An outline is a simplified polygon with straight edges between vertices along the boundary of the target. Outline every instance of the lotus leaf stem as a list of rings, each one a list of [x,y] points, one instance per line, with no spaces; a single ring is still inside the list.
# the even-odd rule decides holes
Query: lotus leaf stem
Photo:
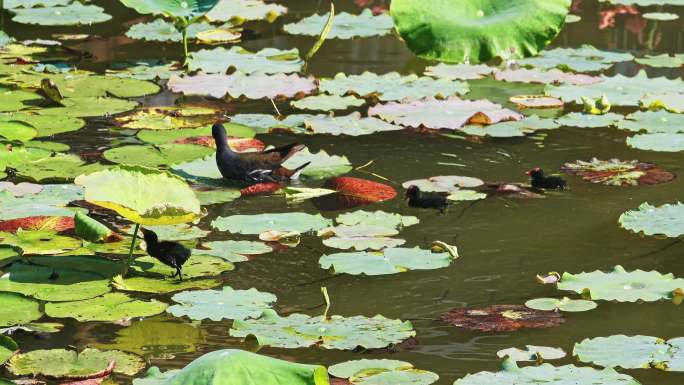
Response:
[[[127,273],[133,260],[133,252],[137,238],[138,232],[139,232],[140,224],[136,223],[128,255],[126,264],[122,276],[126,276]]]
[[[323,316],[323,320],[325,321],[329,320],[328,312],[329,312],[331,306],[331,302],[328,294],[327,287],[323,286],[325,287],[321,287],[321,291],[323,295],[325,300],[326,306]]]

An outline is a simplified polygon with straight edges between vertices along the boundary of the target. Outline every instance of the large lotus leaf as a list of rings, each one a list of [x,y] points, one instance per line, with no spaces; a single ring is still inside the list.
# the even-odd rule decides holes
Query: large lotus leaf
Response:
[[[135,299],[123,293],[107,293],[102,296],[82,301],[51,303],[45,304],[45,311],[48,316],[55,318],[73,318],[80,322],[93,321],[115,321],[124,320],[136,317],[147,317],[162,313],[166,309],[168,305],[153,299],[149,301],[144,301]]]
[[[47,115],[42,115],[25,112],[15,112],[17,113],[0,114],[0,122],[5,122],[16,121],[26,123],[33,127],[37,132],[37,137],[49,137],[61,133],[75,131],[85,126],[85,121],[79,118],[67,116]]]
[[[628,230],[646,235],[654,236],[677,237],[684,235],[684,204],[678,202],[675,204],[666,204],[658,207],[650,205],[649,203],[642,203],[637,210],[631,210],[624,213],[620,216],[619,221],[620,226]]]
[[[196,255],[191,257],[184,263],[182,271],[184,278],[193,278],[219,275],[226,271],[234,270],[234,265],[222,258],[205,255]],[[132,269],[144,275],[150,275],[158,278],[171,276],[177,271],[160,262],[156,259],[145,255],[145,257],[137,258],[132,265]]]
[[[410,226],[415,225],[419,223],[419,219],[414,216],[403,216],[400,214],[381,211],[370,212],[370,211],[359,210],[357,211],[340,214],[335,220],[337,224],[351,226],[359,225],[370,226],[376,226],[399,229]]]
[[[672,113],[660,110],[662,111],[637,111],[626,116],[625,120],[618,122],[618,128],[636,132],[655,133],[661,133],[672,134],[684,132],[684,115],[676,113]]]
[[[564,102],[574,102],[579,104],[583,104],[582,97],[598,99],[605,95],[614,106],[638,106],[641,98],[648,90],[657,90],[660,92],[676,92],[681,90],[684,82],[678,79],[674,80],[668,79],[664,77],[652,78],[648,78],[646,72],[642,70],[635,77],[626,77],[620,74],[612,77],[601,75],[603,81],[592,85],[576,85],[566,84],[557,86],[551,85],[547,85],[544,92],[548,95],[561,98]]]
[[[322,95],[311,96],[291,102],[292,107],[303,110],[317,110],[322,111],[345,110],[351,107],[359,107],[366,103],[365,101],[352,95],[347,96],[329,95],[322,94]]]
[[[450,265],[455,258],[449,253],[434,253],[429,250],[424,250],[417,247],[413,248],[390,248],[376,252],[364,252],[340,253],[322,256],[319,260],[320,266],[325,269],[333,269],[335,273],[345,273],[355,275],[365,274],[366,275],[380,275],[401,273],[411,270],[426,270],[442,268]]]
[[[502,349],[497,352],[497,356],[504,359],[507,355],[511,359],[517,362],[526,361],[536,361],[543,359],[544,361],[564,358],[566,354],[564,350],[560,348],[547,347],[543,346],[526,345],[526,350],[515,348]]]
[[[439,376],[434,373],[422,370],[415,369],[412,364],[402,361],[382,359],[364,359],[349,361],[334,365],[328,368],[329,373],[338,378],[347,379],[352,385],[385,385],[389,384],[400,385],[430,385],[438,380]]]
[[[111,361],[116,361],[113,372],[133,376],[146,366],[145,361],[137,355],[114,350],[108,351],[101,351],[96,349],[86,348],[81,353],[71,350],[60,349],[36,350],[16,355],[10,360],[9,369],[14,375],[41,375],[59,378],[87,378],[104,370]]]
[[[646,55],[646,57],[634,59],[637,63],[657,68],[674,68],[681,67],[684,63],[684,55],[679,55],[671,56],[668,54],[662,54],[660,55]],[[642,16],[646,17],[646,13]],[[679,16],[673,15],[677,18]]]
[[[243,338],[249,336],[255,336],[260,346],[267,346],[289,348],[308,347],[314,345],[329,349],[337,349],[352,350],[358,347],[369,349],[377,349],[386,347],[392,344],[396,344],[416,335],[412,325],[409,321],[388,319],[380,315],[371,318],[362,316],[345,317],[334,315],[327,319],[322,316],[312,317],[301,314],[293,314],[286,317],[282,317],[272,310],[265,310],[259,319],[235,320],[230,331],[230,336]]]
[[[592,76],[584,74],[578,74],[562,71],[557,69],[545,70],[520,68],[518,69],[513,69],[497,70],[494,74],[494,78],[499,81],[510,82],[549,84],[564,84],[585,85],[594,84],[602,81],[600,77]]]
[[[264,310],[269,309],[277,300],[276,296],[270,293],[260,292],[253,288],[248,290],[235,290],[226,285],[222,290],[209,290],[181,292],[173,296],[172,300],[179,303],[168,308],[167,311],[177,317],[186,316],[194,320],[209,319],[213,321],[219,321],[223,319],[237,319],[244,320],[250,318],[258,318]]]
[[[138,102],[110,97],[74,97],[67,98],[62,101],[65,107],[58,107],[46,108],[36,111],[40,114],[58,119],[108,116],[132,110],[138,105]]]
[[[26,231],[19,229],[15,234],[0,232],[0,243],[10,245],[21,249],[24,255],[41,254],[58,254],[70,250],[78,249],[82,245],[82,241],[70,237],[58,235],[55,231],[47,230],[40,230]]]
[[[112,281],[113,286],[122,291],[150,293],[169,293],[191,289],[206,289],[214,287],[220,284],[220,281],[213,279],[185,280],[181,281],[175,280],[169,280],[138,276],[124,278],[117,276]]]
[[[392,31],[394,25],[392,19],[389,15],[382,13],[378,15],[374,15],[370,9],[364,9],[361,14],[357,15],[342,12],[335,14],[332,27],[326,39],[349,39],[357,37],[367,37],[387,35]],[[329,17],[329,14],[318,15],[316,14],[284,26],[285,32],[296,35],[319,36]]]
[[[49,301],[73,301],[93,298],[106,293],[110,291],[109,281],[98,274],[67,269],[30,265],[15,262],[0,279],[0,291],[16,292],[42,300]]]
[[[653,110],[658,110],[663,109],[670,112],[679,113],[684,113],[684,93],[664,92],[646,93],[640,101],[640,106],[643,108]]]
[[[304,179],[323,179],[344,174],[352,170],[352,166],[346,156],[330,155],[323,149],[316,153],[311,153],[308,148],[298,152],[282,165],[288,168],[293,169],[302,165],[308,162],[312,162],[300,173],[300,177]]]
[[[639,300],[648,302],[671,298],[672,292],[678,289],[684,289],[684,279],[675,277],[671,274],[662,274],[656,271],[644,271],[640,270],[626,271],[623,267],[618,265],[609,273],[601,271],[585,272],[578,274],[564,273],[561,280],[556,287],[561,290],[568,290],[583,294],[593,300],[605,300],[623,302],[634,302]]]
[[[580,72],[601,71],[609,68],[614,64],[620,62],[630,61],[635,58],[629,53],[624,53],[599,50],[590,45],[584,45],[579,48],[555,48],[551,50],[543,51],[538,56],[521,60],[518,64],[544,69],[558,68],[563,69],[568,69]]]
[[[456,327],[463,328],[468,330],[484,332],[506,332],[518,330],[524,328],[546,328],[558,326],[564,322],[564,318],[560,312],[534,310],[521,305],[494,305],[483,307],[453,309],[441,315],[441,320]]]
[[[482,78],[493,73],[496,69],[492,67],[485,65],[459,64],[451,64],[439,63],[438,65],[426,67],[424,74],[428,76],[453,80],[473,80]]]
[[[130,326],[117,331],[113,341],[92,343],[91,346],[100,349],[114,349],[134,353],[149,359],[172,359],[176,353],[196,353],[197,346],[204,342],[204,334],[197,323],[180,323],[173,319],[155,317],[133,322]]]
[[[11,142],[20,142],[24,143],[29,141],[36,137],[38,133],[37,130],[28,124],[23,122],[18,121],[0,122],[0,139],[4,139]]]
[[[247,256],[258,255],[273,252],[272,248],[265,244],[260,242],[246,241],[234,241],[215,241],[203,243],[204,249],[195,249],[192,253],[199,255],[220,257],[230,262],[242,262],[248,260]]]
[[[144,145],[135,145],[116,147],[108,150],[103,153],[103,157],[108,160],[115,163],[133,164],[148,167],[167,167],[173,164],[194,160],[214,153],[213,149],[203,146],[188,144],[179,144],[171,143],[152,146]]]
[[[85,25],[90,25],[103,22],[110,20],[112,16],[104,12],[103,8],[92,5],[84,5],[77,1],[64,6],[32,8],[16,8],[12,10],[15,14],[11,21],[26,24],[36,24],[46,26]]]
[[[634,336],[614,335],[609,337],[601,337],[586,339],[579,343],[576,343],[573,350],[573,355],[577,356],[580,361],[593,364],[604,367],[621,367],[627,369],[632,369],[656,367],[664,367],[670,356],[669,351],[671,347],[663,340],[659,338],[640,335]]]
[[[613,186],[636,186],[642,184],[656,184],[671,181],[675,177],[672,173],[662,170],[653,164],[641,162],[637,160],[627,161],[623,161],[618,159],[602,160],[593,158],[589,161],[585,161],[579,160],[575,162],[567,163],[562,167],[562,171],[580,176],[585,180],[595,183]]]
[[[470,123],[483,124],[487,125],[505,121],[515,121],[523,119],[522,115],[486,100],[464,100],[454,97],[445,100],[431,99],[426,99],[418,101],[381,104],[370,108],[367,114],[378,116],[384,120],[407,127],[425,127],[435,129],[443,128],[456,130]]]
[[[445,79],[435,79],[428,77],[419,77],[415,75],[403,76],[396,72],[380,75],[370,72],[365,72],[360,75],[347,75],[339,72],[333,79],[322,79],[320,83],[320,90],[334,95],[343,95],[352,93],[362,97],[376,97],[382,101],[407,100],[415,100],[427,97],[447,97],[458,94],[466,94],[469,90],[467,83]]]
[[[211,126],[220,115],[220,111],[213,108],[197,106],[181,106],[179,107],[162,107],[142,108],[114,119],[117,125],[123,128],[132,129],[161,130],[170,130],[200,128]],[[210,134],[211,130],[209,128],[206,132],[202,131],[199,135]]]
[[[179,369],[169,370],[162,373],[157,366],[151,366],[147,371],[144,377],[136,378],[132,381],[133,385],[161,385],[165,384],[167,380],[175,376],[181,370]]]
[[[621,115],[614,113],[609,113],[601,115],[588,114],[576,112],[573,112],[556,119],[557,123],[563,126],[586,128],[591,128],[608,127],[622,124],[624,117]]]
[[[228,231],[232,233],[247,234],[260,234],[267,231],[293,231],[301,233],[316,231],[332,226],[332,221],[323,217],[319,214],[314,215],[305,213],[291,212],[289,213],[273,213],[250,215],[235,215],[227,217],[217,217],[211,224],[212,227],[220,231]]]
[[[182,32],[175,27],[173,23],[162,19],[156,19],[149,22],[143,22],[132,25],[125,35],[129,38],[150,41],[173,42],[182,42]],[[187,29],[188,39],[197,38],[198,34],[215,29],[216,27],[206,22],[198,22],[190,25]]]
[[[83,199],[83,190],[80,186],[68,185],[48,185],[36,193],[29,193],[16,197],[9,191],[0,192],[0,220],[8,220],[33,216],[73,216],[75,212],[65,207],[69,202]]]
[[[38,301],[13,293],[0,292],[0,326],[4,327],[25,324],[36,320],[42,317],[43,313],[40,309],[40,305]]]
[[[133,222],[145,225],[167,225],[191,222],[201,214],[200,205],[192,189],[181,179],[165,172],[143,167],[123,165],[88,175],[80,175],[74,183],[85,187],[85,200],[103,207],[111,209]]]
[[[607,385],[641,385],[637,380],[625,374],[621,374],[610,368],[599,370],[588,367],[579,367],[572,365],[568,365],[556,367],[550,364],[543,364],[539,366],[530,366],[519,368],[513,360],[507,359],[504,363],[501,372],[480,372],[468,375],[455,381],[453,385],[507,385],[511,384],[522,385],[536,385],[542,383],[546,385],[592,385],[596,384]]]
[[[0,87],[0,112],[12,112],[27,108],[41,100],[42,100],[42,97],[36,93],[23,90],[12,90],[4,87]]]
[[[404,127],[388,123],[373,117],[361,117],[360,112],[355,112],[349,115],[340,117],[324,116],[316,116],[305,120],[304,122],[307,132],[314,134],[323,134],[340,135],[359,136],[382,132],[403,130]]]
[[[151,14],[168,16],[173,17],[188,17],[202,15],[210,11],[218,2],[218,0],[120,0],[124,5],[134,9],[141,14]]]
[[[478,178],[463,176],[455,176],[436,176],[424,179],[413,180],[402,183],[402,187],[409,189],[410,186],[418,186],[422,191],[437,192],[447,192],[452,193],[458,191],[462,188],[471,188],[483,186],[485,182]]]
[[[188,70],[193,71],[201,70],[204,73],[225,73],[231,70],[235,70],[245,73],[250,73],[257,72],[269,74],[298,72],[303,67],[303,62],[299,56],[299,52],[296,48],[289,50],[281,50],[273,48],[265,48],[256,52],[251,52],[241,47],[234,46],[229,49],[221,47],[215,48],[211,50],[202,50],[191,53],[188,59]]]
[[[319,235],[323,235],[327,237],[323,240],[323,244],[329,247],[341,249],[370,250],[378,250],[390,247],[397,247],[404,244],[405,240],[401,239],[391,238],[390,237],[398,234],[398,231],[392,228],[381,226],[367,226],[363,225],[349,226],[342,225],[331,228],[320,230]]]
[[[628,146],[642,150],[658,151],[663,152],[677,152],[684,151],[684,134],[655,133],[653,134],[641,134],[626,138]]]
[[[597,305],[595,302],[586,300],[576,300],[565,297],[559,300],[555,298],[540,298],[529,300],[524,305],[532,309],[548,311],[580,312],[596,309]]]
[[[160,87],[154,83],[146,81],[126,78],[109,77],[102,75],[94,75],[90,73],[68,74],[48,74],[33,72],[27,72],[20,74],[14,75],[8,78],[9,81],[17,83],[28,88],[40,89],[40,84],[42,80],[46,78],[52,80],[65,98],[102,97],[112,95],[116,97],[125,98],[139,97],[159,93]],[[63,101],[66,106],[67,101]]]
[[[157,60],[138,60],[126,63],[116,63],[112,64],[112,68],[106,71],[106,75],[110,76],[152,81],[157,80],[166,80],[175,75],[179,75],[183,72],[179,69],[180,65],[176,62],[165,62]]]
[[[431,1],[428,6],[421,0],[398,0],[391,3],[391,12],[396,28],[412,51],[420,57],[442,61],[478,63],[487,61],[496,57],[525,57],[535,55],[559,33],[564,24],[571,2],[567,0],[528,0],[511,2],[504,0],[475,0],[464,3],[459,0],[443,0]]]
[[[497,138],[510,137],[521,137],[533,133],[538,130],[547,130],[559,128],[561,126],[552,119],[546,119],[540,118],[535,115],[517,121],[509,121],[485,126],[479,125],[468,125],[460,129],[464,134],[475,136],[488,136]]]
[[[230,75],[218,74],[205,74],[183,77],[172,77],[167,84],[168,88],[173,92],[191,95],[211,96],[217,98],[222,98],[227,95],[233,98],[245,97],[249,99],[255,99],[285,97],[291,97],[308,94],[316,90],[317,86],[312,78],[305,78],[295,74],[287,75],[282,73],[271,75],[256,73],[248,75],[238,72]]]

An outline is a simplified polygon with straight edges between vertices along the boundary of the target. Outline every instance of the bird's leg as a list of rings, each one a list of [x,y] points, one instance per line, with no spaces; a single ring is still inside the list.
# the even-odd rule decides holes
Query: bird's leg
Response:
[[[180,267],[176,267],[177,271],[177,275],[180,281],[183,281],[181,269]]]

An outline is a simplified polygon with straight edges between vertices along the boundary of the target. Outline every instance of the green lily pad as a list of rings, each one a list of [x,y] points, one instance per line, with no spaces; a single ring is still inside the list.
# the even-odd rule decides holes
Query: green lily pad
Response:
[[[4,2],[4,9],[25,8],[30,8],[42,6],[43,7],[50,7],[61,6],[69,4],[71,0],[8,0]]]
[[[358,360],[348,361],[328,367],[329,373],[334,377],[346,379],[353,385],[380,385],[384,384],[407,385],[429,385],[435,382],[439,379],[438,375],[434,373],[414,368],[412,364],[403,361],[380,359],[364,359]]]
[[[38,133],[37,130],[30,125],[26,123],[18,121],[11,121],[9,122],[0,122],[0,138],[5,139],[9,141],[27,142],[31,140],[36,137]]]
[[[106,71],[106,75],[110,76],[152,81],[157,80],[166,80],[173,76],[181,74],[180,64],[176,62],[164,62],[156,60],[139,60],[127,63],[116,63],[112,64],[112,68]]]
[[[194,320],[200,320],[209,319],[213,321],[219,321],[223,319],[237,319],[244,320],[250,318],[258,318],[264,310],[270,309],[277,299],[275,295],[264,292],[260,292],[253,288],[248,290],[235,290],[226,285],[222,290],[209,290],[181,292],[173,296],[172,300],[179,303],[168,308],[166,311],[177,317],[186,316]]]
[[[311,117],[304,122],[307,132],[314,134],[347,135],[352,136],[359,136],[372,134],[378,132],[382,132],[403,130],[404,127],[384,122],[385,121],[372,117],[361,117],[360,112],[355,112],[349,115],[340,117],[322,116]]]
[[[259,73],[254,73],[249,75],[239,72],[230,75],[218,74],[201,74],[193,76],[179,77],[172,77],[166,86],[173,92],[188,95],[210,96],[216,98],[222,98],[226,96],[236,99],[243,97],[250,99],[259,99],[268,98],[273,99],[281,97],[291,97],[309,94],[316,90],[317,86],[312,78],[305,78],[293,73],[289,75],[280,73],[271,75]]]
[[[37,230],[27,231],[20,229],[15,234],[0,232],[0,243],[10,245],[21,249],[24,255],[43,254],[59,254],[71,250],[77,249],[82,246],[82,241],[70,237],[58,235],[57,232],[49,230]]]
[[[206,107],[187,106],[173,107],[156,107],[139,109],[133,112],[115,118],[116,124],[123,128],[132,129],[159,130],[167,130],[190,129],[207,128],[197,135],[203,135],[210,134],[210,127],[216,120],[220,114],[219,110]]]
[[[184,278],[195,278],[219,275],[226,271],[230,271],[234,269],[234,265],[230,262],[222,258],[205,255],[193,255],[184,263],[182,273]],[[153,257],[146,256],[135,259],[131,267],[135,271],[143,275],[148,275],[152,277],[159,278],[168,277],[174,274],[176,270],[163,264]]]
[[[102,351],[95,349],[87,348],[79,353],[75,351],[62,349],[36,350],[16,355],[10,360],[8,367],[11,372],[16,375],[41,375],[58,378],[86,378],[102,371],[107,367],[111,361],[116,361],[113,372],[133,376],[146,366],[145,361],[137,355],[114,350],[110,351]]]
[[[10,337],[5,335],[0,335],[0,364],[4,365],[18,350],[18,346],[16,342]],[[6,382],[9,384],[15,384],[10,382]],[[0,383],[5,382],[3,379]]]
[[[439,63],[438,65],[426,67],[424,74],[428,76],[453,80],[471,80],[480,79],[492,74],[496,68],[480,64],[479,65],[467,64],[453,64]]]
[[[640,107],[651,110],[658,110],[663,109],[670,112],[679,113],[684,112],[684,94],[680,93],[667,92],[661,93],[657,92],[655,93],[648,93],[643,96],[640,101]]]
[[[234,189],[207,190],[205,191],[197,191],[196,194],[202,206],[212,205],[217,204],[229,202],[233,201],[241,197],[241,193],[239,189],[236,188]]]
[[[654,133],[656,134],[642,134],[629,137],[625,140],[628,146],[642,150],[658,151],[663,152],[677,152],[684,151],[684,134]]]
[[[253,335],[261,346],[268,346],[286,348],[308,347],[313,345],[322,347],[326,349],[338,349],[351,350],[361,347],[367,349],[377,349],[386,347],[392,344],[397,344],[416,335],[412,325],[409,321],[388,319],[380,315],[371,318],[363,316],[345,317],[334,315],[327,319],[321,316],[313,317],[301,314],[293,314],[286,317],[282,317],[272,310],[265,310],[259,319],[235,320],[229,334],[234,337],[244,338]]]
[[[73,97],[62,100],[65,107],[44,108],[38,111],[39,114],[58,119],[92,117],[108,116],[132,110],[139,104],[137,102],[109,97]]]
[[[258,255],[273,252],[272,248],[265,244],[260,242],[246,241],[214,241],[202,243],[203,249],[196,249],[192,252],[198,255],[219,257],[232,263],[248,261],[247,255],[248,256]]]
[[[637,210],[631,210],[626,212],[621,215],[618,222],[622,228],[637,233],[652,236],[662,236],[675,238],[684,235],[684,204],[678,202],[675,204],[666,204],[658,207],[650,205],[649,203],[642,203]]]
[[[332,27],[326,39],[351,39],[357,37],[364,37],[383,36],[391,33],[394,26],[392,19],[389,15],[383,13],[375,16],[370,9],[364,9],[361,14],[356,15],[345,12],[336,13]],[[294,23],[286,24],[284,27],[285,32],[296,35],[319,36],[329,17],[328,13],[321,15],[312,15]]]
[[[246,74],[256,72],[269,74],[284,73],[291,73],[300,71],[304,63],[299,56],[299,52],[296,48],[289,50],[281,50],[273,48],[265,48],[256,52],[251,52],[241,47],[234,46],[229,49],[221,47],[215,48],[211,50],[200,50],[190,54],[188,60],[188,68],[191,72],[200,70],[204,73],[225,73],[230,70],[242,72]]]
[[[665,368],[671,355],[668,351],[672,348],[665,341],[659,338],[639,335],[635,336],[615,335],[608,337],[601,337],[586,339],[579,343],[575,344],[573,353],[580,361],[606,367],[621,367],[627,369],[632,369],[656,367]]]
[[[255,20],[264,20],[271,22],[287,12],[287,8],[282,5],[274,3],[266,3],[260,0],[221,0],[206,16],[211,22],[220,21],[229,21],[236,24],[240,24],[246,21]]]
[[[654,133],[662,133],[669,134],[684,133],[684,115],[669,112],[660,110],[662,111],[637,111],[626,116],[626,118],[618,123],[618,128],[635,132]]]
[[[167,225],[191,222],[200,216],[200,205],[192,189],[181,179],[165,172],[138,166],[119,166],[113,168],[88,175],[82,175],[75,179],[75,183],[85,187],[85,200],[92,203],[115,211],[132,222],[144,225]],[[154,190],[154,194],[149,193]]]
[[[567,84],[557,86],[551,85],[547,85],[544,92],[548,95],[561,98],[564,102],[574,102],[578,104],[583,104],[581,97],[594,98],[592,99],[600,98],[605,94],[614,106],[638,106],[641,98],[646,92],[646,90],[659,90],[659,92],[676,92],[681,90],[683,82],[679,79],[673,80],[664,77],[648,78],[646,72],[642,70],[635,77],[626,77],[620,74],[612,77],[601,75],[603,81],[595,84],[582,86]]]
[[[184,163],[176,164],[171,167],[171,171],[175,174],[193,183],[203,184],[211,186],[222,186],[224,182],[223,178],[216,166],[216,162],[215,155],[210,155],[203,158]],[[239,190],[237,190],[238,198],[239,196]]]
[[[16,121],[28,124],[34,128],[37,132],[37,137],[49,137],[61,133],[75,131],[85,126],[85,121],[79,118],[67,116],[47,115],[32,114],[27,112],[15,112],[17,113],[0,114],[0,122],[9,122]]]
[[[63,329],[64,325],[59,323],[49,322],[33,322],[17,326],[8,328],[0,329],[0,334],[10,334],[17,330],[21,330],[30,333],[58,333]]]
[[[103,8],[92,5],[84,5],[77,1],[64,6],[32,8],[15,8],[11,11],[16,14],[11,20],[15,22],[25,24],[36,24],[46,26],[85,25],[90,25],[104,22],[110,20],[112,16],[104,12]]]
[[[173,23],[162,19],[156,19],[149,22],[144,22],[133,24],[125,34],[128,38],[140,40],[166,42],[182,42],[182,33],[175,27]],[[198,22],[190,25],[187,30],[188,38],[193,40],[199,34],[205,31],[210,31],[216,27],[206,22]]]
[[[615,186],[635,186],[643,184],[648,185],[657,184],[671,181],[675,176],[671,173],[658,168],[656,165],[635,160],[629,161],[623,161],[618,159],[600,160],[596,158],[592,158],[589,162],[580,160],[575,162],[567,163],[562,167],[562,171],[568,173],[577,175],[590,182],[606,185]]]
[[[419,219],[414,216],[402,216],[401,214],[393,213],[388,213],[380,210],[373,212],[361,210],[340,214],[335,220],[337,224],[351,226],[359,225],[368,226],[378,226],[399,229],[415,225],[419,223]]]
[[[565,357],[566,353],[560,348],[547,347],[543,346],[526,345],[526,350],[515,348],[504,349],[497,352],[497,356],[504,359],[507,355],[511,359],[517,362],[527,361],[550,360],[560,359]]]
[[[412,51],[417,55],[423,58],[449,62],[465,62],[476,63],[485,62],[496,57],[525,57],[535,55],[559,33],[564,24],[571,2],[566,0],[543,1],[539,0],[529,0],[512,2],[491,0],[477,0],[463,3],[459,0],[445,0],[433,1],[428,8],[421,0],[399,0],[392,2],[390,10],[397,30]],[[522,19],[535,22],[521,22]]]
[[[671,274],[662,274],[656,271],[647,272],[642,270],[626,271],[623,267],[618,265],[610,272],[596,271],[578,274],[564,273],[561,280],[557,285],[558,289],[573,291],[584,295],[593,300],[605,300],[623,302],[634,302],[639,300],[649,302],[672,298],[672,292],[678,289],[684,289],[684,279],[675,277]]]
[[[73,216],[75,212],[65,206],[72,201],[83,199],[83,190],[80,186],[68,185],[47,185],[38,192],[25,194],[16,197],[9,191],[0,191],[0,220],[8,220],[33,216]]]
[[[590,45],[584,45],[579,48],[555,48],[551,50],[542,51],[538,56],[518,61],[520,65],[544,69],[558,68],[566,70],[568,69],[580,72],[588,72],[601,71],[610,68],[616,63],[634,60],[634,56],[628,53],[625,53],[599,50]]]
[[[647,55],[642,58],[634,59],[637,63],[650,66],[656,68],[676,68],[681,67],[684,63],[684,55],[678,55],[670,56],[669,54],[653,55]]]
[[[315,110],[322,111],[345,110],[351,107],[359,107],[365,104],[365,101],[352,95],[347,96],[331,95],[317,95],[315,96],[310,96],[299,100],[293,101],[290,103],[292,107],[302,110]]]
[[[25,179],[36,182],[65,182],[73,180],[80,174],[95,172],[106,167],[98,163],[87,164],[78,156],[74,154],[55,153],[43,150],[46,155],[29,163],[20,164],[13,167],[18,175]]]
[[[647,12],[642,15],[643,18],[648,20],[667,21],[679,20],[679,15],[673,13],[663,12]]]
[[[586,300],[576,300],[563,297],[562,299],[550,298],[539,298],[526,301],[525,306],[532,309],[548,311],[580,312],[596,309],[597,305],[595,302]]]
[[[24,109],[29,107],[33,104],[37,103],[43,99],[41,96],[36,93],[23,90],[11,90],[0,86],[0,95],[1,99],[0,104],[0,112],[12,112]]]
[[[556,119],[557,123],[563,126],[586,128],[591,128],[608,127],[622,124],[624,117],[621,115],[613,113],[609,113],[601,115],[588,114],[576,112],[573,112]]]
[[[342,175],[352,170],[351,164],[346,156],[330,155],[323,149],[316,153],[312,153],[307,148],[298,152],[284,163],[283,166],[292,169],[300,166],[308,162],[312,162],[300,173],[300,178],[305,179],[310,179],[319,180]]]
[[[294,114],[286,116],[283,120],[277,120],[274,116],[266,114],[237,114],[231,118],[231,122],[258,129],[258,133],[267,133],[273,129],[286,130],[297,132],[303,131],[299,128],[303,128],[305,120],[314,116],[315,115],[301,114]]]
[[[116,147],[108,150],[103,153],[104,158],[114,163],[134,164],[149,167],[167,167],[173,164],[194,160],[214,153],[214,150],[205,146],[189,144],[179,144],[171,143],[152,146],[142,145],[135,145]]]
[[[147,317],[162,313],[166,309],[168,305],[153,299],[149,301],[144,301],[135,299],[123,293],[107,293],[102,296],[82,301],[51,303],[45,304],[45,311],[48,316],[55,318],[73,318],[80,322],[93,321],[116,321],[128,319],[135,317]]]
[[[390,237],[398,234],[398,231],[392,228],[381,226],[368,226],[362,225],[350,226],[341,225],[334,227],[319,231],[318,236],[325,236],[323,244],[329,247],[341,249],[369,250],[379,250],[390,247],[397,247],[404,244],[405,240]]]
[[[124,278],[117,276],[112,281],[112,285],[119,290],[132,292],[155,293],[169,293],[191,289],[206,289],[214,287],[220,284],[220,281],[212,279],[188,280],[179,281],[177,280],[165,280],[156,278],[142,277],[132,277]]]
[[[539,366],[530,366],[519,368],[514,360],[508,359],[503,362],[502,370],[498,372],[480,372],[468,375],[455,381],[453,385],[503,385],[507,384],[526,385],[535,385],[541,383],[548,385],[563,385],[571,381],[578,385],[592,385],[596,384],[609,385],[641,385],[637,380],[625,374],[621,374],[610,368],[599,370],[588,367],[579,367],[572,365],[567,365],[558,367],[548,364],[543,364]]]
[[[94,256],[91,251],[90,255],[70,255],[48,256],[39,256],[31,257],[30,263],[51,268],[60,268],[83,272],[94,273],[104,277],[110,278],[120,274],[124,264],[120,261]]]
[[[411,186],[418,186],[422,191],[437,192],[445,192],[452,193],[458,191],[462,188],[473,188],[485,185],[483,181],[478,178],[463,176],[435,176],[429,178],[409,181],[402,183],[402,187],[407,189]]]
[[[175,225],[146,226],[147,229],[153,231],[158,235],[159,239],[174,241],[188,241],[193,240],[207,236],[211,232],[209,231],[203,230],[198,227],[188,224],[177,224]],[[132,235],[134,229],[130,228],[126,232]]]
[[[600,77],[561,71],[555,68],[548,70],[520,68],[516,69],[511,69],[497,70],[494,74],[494,78],[500,81],[518,83],[549,84],[562,84],[585,85],[595,84],[602,81]]]
[[[42,317],[43,313],[40,309],[40,305],[38,301],[13,293],[0,292],[0,326],[4,327],[18,325],[26,324],[36,320]]]
[[[14,292],[46,301],[73,301],[94,298],[110,291],[109,281],[98,274],[67,269],[31,265],[16,263],[5,271],[5,275],[0,278],[0,291]]]
[[[10,76],[5,80],[22,86],[27,88],[40,89],[41,81],[46,78],[52,80],[59,89],[66,100],[61,101],[68,106],[68,98],[81,98],[104,97],[110,95],[121,98],[126,98],[139,97],[156,94],[160,91],[160,87],[156,84],[151,82],[141,80],[125,78],[109,77],[102,75],[95,75],[89,72],[49,74],[25,71],[23,73]]]
[[[332,268],[335,273],[343,273],[355,275],[378,275],[393,274],[405,272],[412,270],[429,270],[441,268],[449,266],[455,258],[450,253],[434,253],[429,250],[423,250],[416,247],[414,248],[390,248],[375,252],[364,252],[340,253],[322,256],[319,260],[320,268],[327,269]]]
[[[188,1],[172,0],[121,0],[122,4],[130,8],[134,9],[141,14],[147,14],[162,15],[176,17],[192,17],[202,15],[208,12],[217,4],[219,0],[192,0]]]
[[[218,217],[210,225],[215,229],[221,231],[227,231],[232,233],[245,234],[260,234],[267,231],[292,231],[303,233],[317,231],[332,226],[332,221],[323,217],[319,214],[314,215],[305,213],[290,212],[288,213],[274,213],[250,215],[235,215],[227,217]]]
[[[522,137],[540,130],[547,130],[559,128],[561,125],[552,119],[539,118],[536,114],[517,121],[513,121],[503,122],[485,126],[477,125],[467,125],[460,130],[467,135],[480,136],[488,136],[497,138],[508,137]]]
[[[431,96],[448,97],[457,94],[461,95],[466,94],[469,90],[467,83],[445,79],[435,79],[428,77],[419,77],[415,75],[403,76],[396,72],[380,75],[370,72],[365,72],[360,75],[347,75],[339,72],[333,79],[321,79],[320,84],[320,91],[335,95],[345,95],[351,93],[363,97],[376,97],[382,101],[407,100],[415,100]]]

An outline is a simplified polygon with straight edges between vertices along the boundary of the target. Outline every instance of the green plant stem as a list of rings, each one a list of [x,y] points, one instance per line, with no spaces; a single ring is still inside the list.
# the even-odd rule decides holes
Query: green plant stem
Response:
[[[330,299],[328,294],[327,287],[323,286],[325,287],[321,287],[321,291],[324,297],[326,305],[325,310],[323,315],[323,319],[324,321],[328,321],[329,319],[329,315],[328,315],[331,305]]]
[[[136,223],[128,255],[127,260],[122,276],[126,276],[133,260],[133,253],[135,246],[136,241],[140,226],[141,225]]]
[[[187,30],[187,26],[184,26],[181,32],[182,34],[183,45],[184,51],[184,62],[188,63],[187,62],[188,56],[188,45]]]

